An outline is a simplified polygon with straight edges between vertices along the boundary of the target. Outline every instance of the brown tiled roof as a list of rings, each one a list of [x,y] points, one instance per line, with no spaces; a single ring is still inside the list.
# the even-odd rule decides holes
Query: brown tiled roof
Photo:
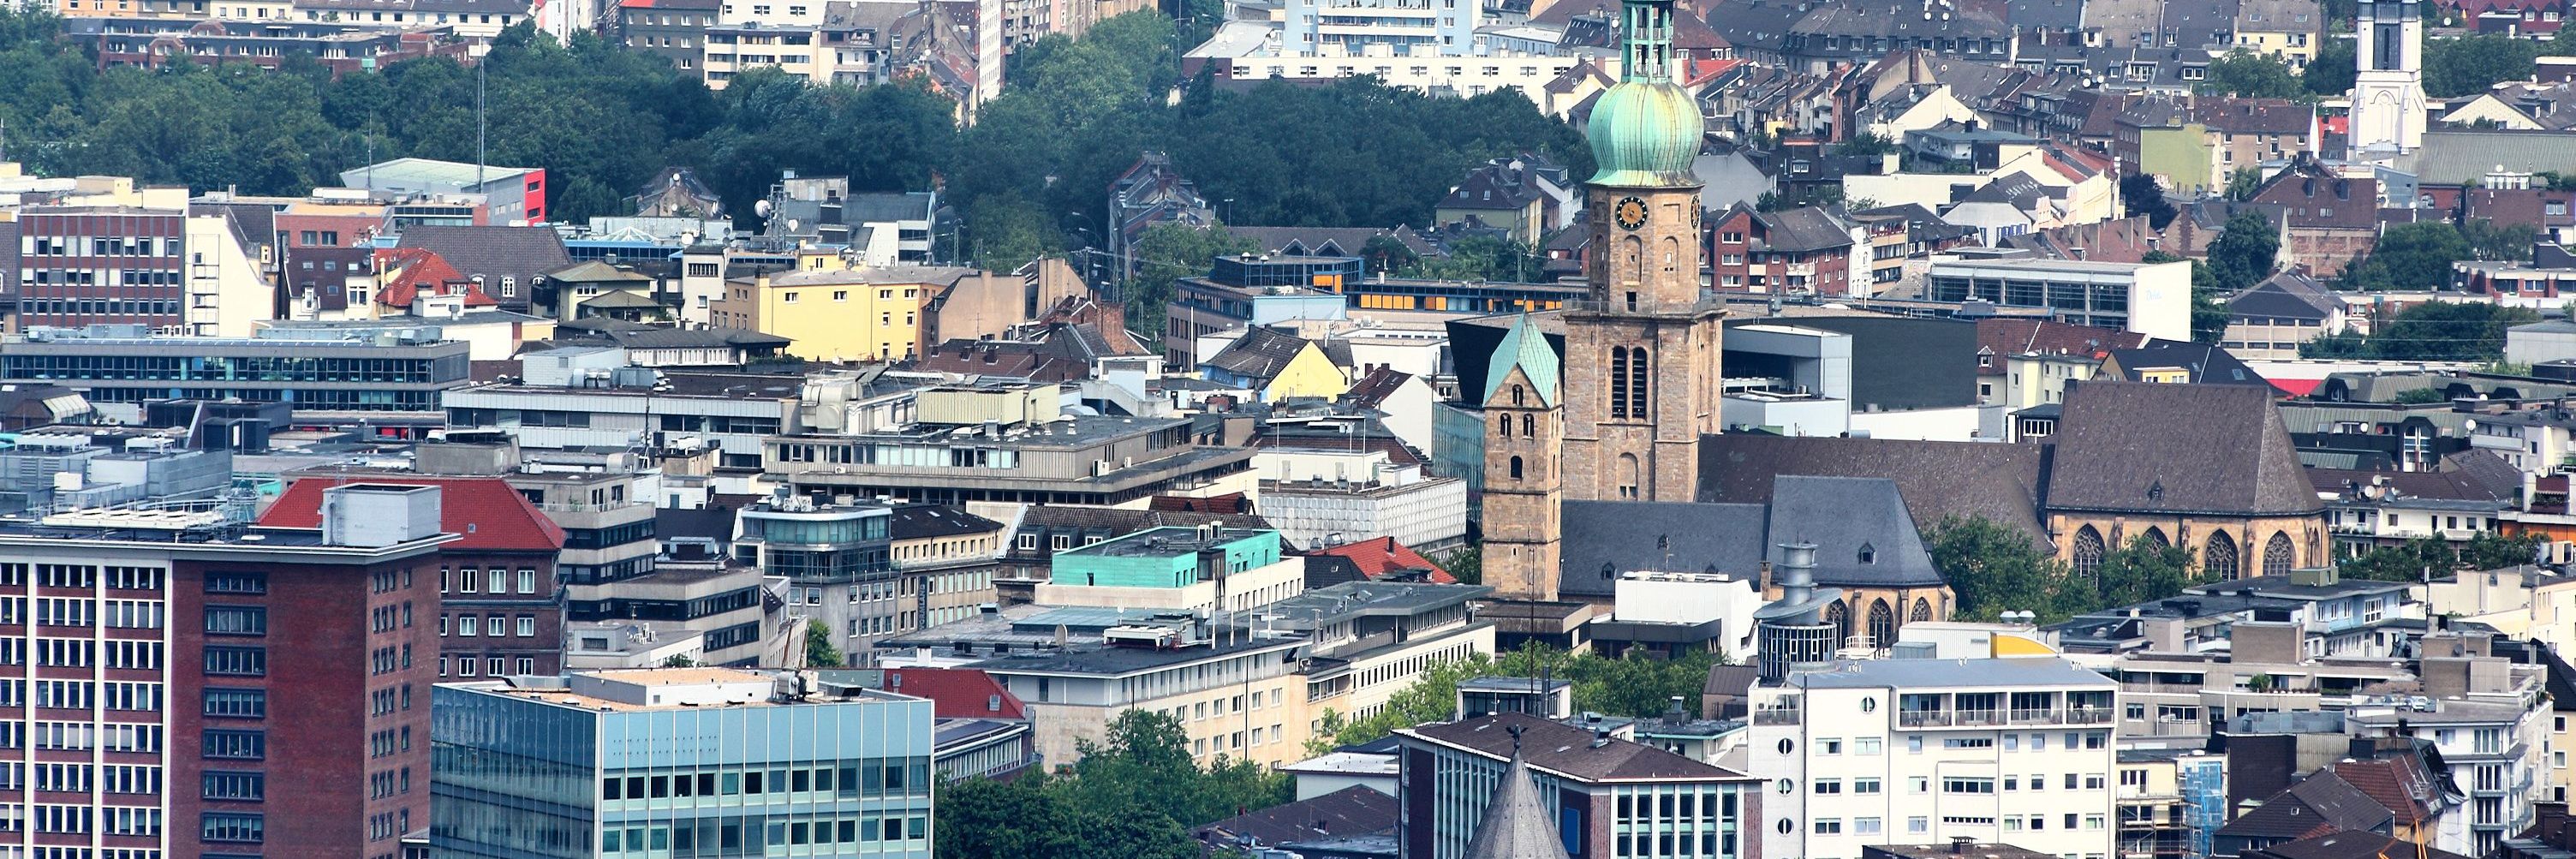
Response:
[[[2334,176],[2312,162],[2302,161],[2278,173],[2257,191],[2253,203],[2281,206],[2291,228],[2374,229],[2378,222],[2376,179]]]
[[[2310,514],[2323,507],[2302,469],[2268,386],[2254,385],[2091,381],[2071,386],[2066,395],[2046,493],[2047,505],[2054,509],[2220,513],[2225,514]]]
[[[2005,373],[2002,357],[2035,352],[2100,356],[2114,350],[2138,348],[2151,341],[2146,335],[2112,329],[2073,325],[2054,321],[2026,318],[1988,317],[1976,321],[1980,352],[1996,356],[1990,366],[1981,367],[1981,374],[1994,375]]]
[[[1513,756],[1514,738],[1511,728],[1520,727],[1521,753],[1530,766],[1578,780],[1590,782],[1640,780],[1753,780],[1750,776],[1647,745],[1615,738],[1595,749],[1593,731],[1521,713],[1499,713],[1447,723],[1425,724],[1402,732],[1427,740],[1505,760]]]
[[[1194,832],[1201,837],[1249,837],[1264,846],[1304,840],[1392,832],[1398,820],[1397,799],[1364,785],[1353,785],[1338,791],[1257,811],[1202,826]]]
[[[2399,825],[2414,826],[2429,819],[2434,815],[2433,801],[2440,790],[2421,768],[2421,759],[2412,755],[2365,761],[2343,761],[2331,766],[2333,772],[2388,810]]]
[[[2369,831],[2343,830],[2276,845],[2246,855],[2251,859],[2384,859],[2468,859],[2458,854],[2426,847],[2419,850],[2419,845]]]

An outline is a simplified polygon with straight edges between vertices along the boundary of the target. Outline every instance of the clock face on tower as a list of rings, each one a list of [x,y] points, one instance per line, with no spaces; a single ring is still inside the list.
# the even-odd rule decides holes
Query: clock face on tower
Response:
[[[1612,210],[1612,215],[1617,226],[1624,230],[1633,231],[1640,229],[1646,224],[1648,216],[1648,208],[1642,200],[1636,197],[1625,197],[1615,203]]]

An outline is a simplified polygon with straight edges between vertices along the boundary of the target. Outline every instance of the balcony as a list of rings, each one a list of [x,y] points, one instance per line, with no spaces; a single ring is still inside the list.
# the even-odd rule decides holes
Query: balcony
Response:
[[[1802,723],[1802,709],[1795,707],[1769,707],[1755,709],[1752,714],[1752,725],[1797,725]]]

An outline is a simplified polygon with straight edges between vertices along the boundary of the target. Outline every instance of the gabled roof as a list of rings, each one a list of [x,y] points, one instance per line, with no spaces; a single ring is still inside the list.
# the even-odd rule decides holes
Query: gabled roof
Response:
[[[2343,309],[2342,303],[2322,284],[2302,273],[2285,271],[2274,275],[2230,299],[2227,306],[2231,316],[2322,321]]]
[[[1380,536],[1356,542],[1316,550],[1308,554],[1346,558],[1356,564],[1361,573],[1371,579],[1383,578],[1389,575],[1413,571],[1427,571],[1427,579],[1435,583],[1454,585],[1458,580],[1425,557],[1388,536]]]
[[[1888,478],[1784,475],[1777,477],[1770,508],[1770,524],[1763,548],[1768,561],[1782,561],[1780,543],[1799,541],[1817,545],[1814,582],[1828,586],[1883,588],[1936,587],[1945,582],[1933,564],[1896,483]]]
[[[886,670],[885,687],[888,691],[932,700],[935,718],[967,718],[1009,720],[1023,720],[1027,718],[1023,702],[985,671],[965,668],[935,668],[911,667]]]
[[[2065,397],[2046,496],[2049,508],[2268,515],[2314,513],[2323,507],[2302,469],[2268,385],[2165,384],[2118,381],[2091,381],[2071,386]]]
[[[2139,348],[2153,340],[2146,335],[2114,329],[2084,326],[2031,318],[1989,317],[1976,320],[1981,353],[1997,356],[1989,365],[1981,368],[1981,372],[1990,375],[2005,372],[2002,357],[2027,353],[2069,354],[2099,358],[2114,350]]]
[[[2412,827],[2431,820],[2440,809],[2441,789],[2423,768],[2422,758],[2410,754],[2379,759],[2337,762],[2329,767],[2334,773],[2389,811],[2397,824]]]
[[[644,285],[652,284],[653,278],[598,260],[589,260],[549,273],[545,276],[552,281],[563,282],[604,284],[629,283]]]
[[[1753,780],[1749,776],[1649,745],[1614,738],[1596,749],[1594,731],[1522,713],[1498,713],[1446,723],[1425,724],[1398,732],[1429,741],[1476,752],[1493,759],[1513,757],[1516,738],[1509,728],[1520,727],[1519,754],[1531,767],[1586,782],[1697,780]],[[1547,828],[1552,845],[1555,831],[1552,825]]]
[[[2469,859],[2464,856],[2444,850],[2434,849],[2374,832],[2345,829],[2276,845],[2246,854],[2249,859]]]
[[[1351,386],[1345,395],[1351,402],[1363,407],[1376,408],[1411,379],[1412,375],[1382,365],[1372,369]]]
[[[2236,837],[2305,839],[2344,830],[2372,831],[2384,827],[2393,819],[2388,810],[2330,770],[2317,772],[2269,799],[2221,828],[2217,834]]]
[[[1492,354],[1485,389],[1488,400],[1499,393],[1513,369],[1518,368],[1530,383],[1541,404],[1551,406],[1557,404],[1561,379],[1561,361],[1533,324],[1529,315],[1525,313],[1517,317]]]
[[[1274,378],[1305,350],[1311,341],[1266,327],[1252,327],[1216,354],[1201,361],[1202,366],[1213,367],[1246,378],[1264,380]]]
[[[1625,571],[1719,573],[1748,578],[1758,575],[1763,557],[1768,512],[1762,504],[1567,500],[1561,507],[1560,594],[1597,596],[1614,594],[1617,576]]]
[[[2183,369],[2189,372],[2188,381],[2193,384],[2227,384],[2269,386],[2268,382],[2250,367],[2215,344],[2197,343],[2157,343],[2134,349],[2116,350],[2108,356],[2108,363],[2116,365],[2128,381],[2141,381],[2145,371],[2153,369]]]
[[[505,276],[515,278],[521,300],[532,293],[537,276],[566,268],[572,263],[559,235],[550,227],[476,226],[407,226],[399,239],[398,247],[428,249],[443,258],[469,281],[476,275],[484,276],[483,291],[498,296]]]
[[[1858,438],[1783,437],[1744,433],[1703,436],[1700,445],[1700,502],[1770,504],[1780,475],[1795,475],[1887,478],[1895,482],[1914,522],[1925,528],[1935,527],[1948,517],[1983,517],[2028,535],[2035,543],[2046,544],[2046,532],[2039,519],[2044,451],[2038,445]]]
[[[462,275],[437,254],[419,248],[397,248],[377,252],[374,263],[380,272],[390,271],[392,276],[384,278],[377,289],[375,299],[378,304],[402,308],[409,308],[423,292],[432,295],[446,294],[449,284],[468,283]],[[469,306],[495,306],[498,302],[483,293],[465,290],[465,304]],[[326,288],[323,292],[338,291]]]
[[[970,513],[957,506],[918,504],[896,507],[891,512],[889,526],[890,537],[897,540],[998,532],[1003,527],[1002,523]]]
[[[564,546],[565,532],[506,481],[496,477],[459,478],[369,475],[365,476],[309,476],[295,479],[281,496],[258,519],[262,526],[288,528],[317,528],[321,526],[321,504],[326,487],[357,483],[440,487],[442,530],[462,536],[445,546],[450,550],[558,552]]]
[[[1240,815],[1197,828],[1196,832],[1249,838],[1264,848],[1305,840],[1392,832],[1398,821],[1398,806],[1396,798],[1364,785],[1353,785],[1334,792]]]

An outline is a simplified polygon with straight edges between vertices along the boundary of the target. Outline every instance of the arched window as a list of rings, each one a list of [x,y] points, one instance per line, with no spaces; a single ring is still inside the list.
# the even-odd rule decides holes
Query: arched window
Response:
[[[1678,238],[1671,236],[1666,236],[1662,241],[1662,264],[1665,271],[1677,271],[1680,257]]]
[[[1638,279],[1643,267],[1644,242],[1638,236],[1630,235],[1622,240],[1621,254],[1624,262],[1624,270],[1618,273],[1621,279],[1632,282]]]
[[[2159,549],[2167,548],[2173,545],[2160,527],[2151,527],[2143,535]]]
[[[1871,647],[1886,647],[1895,640],[1896,621],[1894,612],[1886,599],[1879,599],[1872,602],[1869,612],[1867,628]]]
[[[1614,346],[1610,351],[1611,388],[1610,393],[1610,414],[1613,419],[1628,417],[1627,406],[1627,394],[1630,383],[1629,370],[1627,356],[1630,350],[1626,347]]]
[[[1634,454],[1622,453],[1618,459],[1616,475],[1618,482],[1618,496],[1623,499],[1636,499],[1640,497],[1641,475],[1641,465],[1639,460]]]
[[[2292,568],[2294,551],[2290,540],[2285,533],[2276,531],[2266,542],[2263,552],[2263,563],[2262,574],[2266,576],[2286,576]]]
[[[1649,415],[1648,397],[1651,376],[1647,353],[1642,347],[1628,350],[1630,384],[1628,389],[1629,403],[1629,413],[1632,418],[1643,419]]]
[[[1497,431],[1499,436],[1506,438],[1511,437],[1511,416],[1507,414],[1498,417],[1497,422]]]
[[[1521,434],[1525,437],[1534,437],[1534,416],[1530,414],[1524,413],[1521,417]]]
[[[1849,613],[1844,603],[1839,600],[1829,604],[1824,617],[1825,622],[1835,628],[1835,640],[1838,646],[1848,642],[1850,623]]]
[[[1508,465],[1509,477],[1514,480],[1522,480],[1524,472],[1524,465],[1521,457],[1516,456],[1509,458]]]
[[[1909,622],[1927,622],[1933,620],[1932,607],[1928,600],[1924,598],[1917,598],[1909,615]]]
[[[2075,534],[2072,552],[2072,572],[2088,581],[2098,582],[2098,570],[2106,553],[2106,545],[2100,533],[2092,525],[2085,525]]]
[[[1516,384],[1512,386],[1512,402],[1514,406],[1521,406],[1525,404],[1524,399],[1525,393],[1524,386]]]
[[[2231,580],[2240,576],[2241,552],[2235,540],[2224,531],[2214,532],[2207,542],[2202,558],[2204,571],[2216,580]]]

